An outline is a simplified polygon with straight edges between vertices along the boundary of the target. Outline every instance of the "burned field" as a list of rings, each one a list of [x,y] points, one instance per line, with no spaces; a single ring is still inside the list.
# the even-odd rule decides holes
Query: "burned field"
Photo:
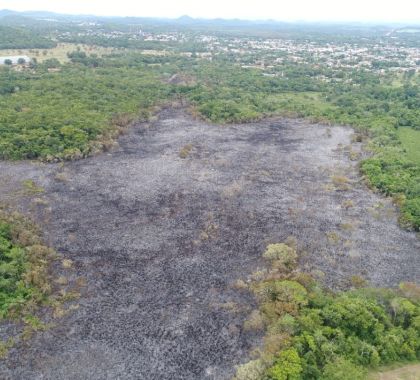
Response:
[[[237,280],[244,279],[264,265],[260,257],[267,244],[283,241],[290,235],[297,239],[302,269],[315,272],[332,288],[347,287],[352,276],[358,275],[379,286],[395,286],[401,281],[420,280],[420,245],[415,235],[398,227],[394,208],[389,201],[368,190],[358,174],[357,161],[351,161],[360,152],[360,145],[351,142],[352,129],[311,124],[301,120],[275,119],[242,125],[218,126],[194,120],[182,110],[165,109],[154,123],[137,125],[119,141],[120,146],[113,152],[73,163],[47,165],[23,163],[0,163],[4,179],[0,187],[0,193],[7,201],[26,177],[43,190],[36,194],[26,194],[19,206],[36,219],[44,230],[46,239],[66,258],[74,261],[74,273],[87,281],[76,311],[55,322],[57,326],[39,334],[28,344],[11,349],[9,357],[0,364],[0,377],[18,379],[202,379],[227,379],[233,375],[235,365],[246,360],[250,349],[259,342],[259,336],[243,331],[243,321],[255,306],[251,295],[235,286]]]

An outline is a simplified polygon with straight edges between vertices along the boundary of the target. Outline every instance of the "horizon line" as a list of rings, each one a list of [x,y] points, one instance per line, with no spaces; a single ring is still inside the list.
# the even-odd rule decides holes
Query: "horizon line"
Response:
[[[225,17],[221,16],[217,17],[196,17],[185,14],[178,16],[171,17],[165,16],[118,15],[104,15],[85,13],[63,13],[47,10],[25,10],[21,11],[8,8],[2,8],[0,12],[7,11],[17,13],[50,13],[59,16],[87,17],[98,18],[135,18],[150,19],[171,20],[175,21],[184,18],[188,18],[197,21],[211,21],[215,20],[230,21],[256,22],[269,23],[286,23],[295,24],[302,23],[345,24],[350,24],[354,23],[359,24],[370,24],[374,23],[391,24],[407,23],[420,25],[420,20],[398,19],[393,20],[385,19],[358,20],[356,19],[349,20],[337,19],[285,19],[263,18],[257,18],[253,19],[236,17]]]

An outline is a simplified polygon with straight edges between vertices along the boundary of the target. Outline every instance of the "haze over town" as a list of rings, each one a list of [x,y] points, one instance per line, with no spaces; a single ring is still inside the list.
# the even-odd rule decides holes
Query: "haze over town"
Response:
[[[0,7],[20,11],[39,10],[73,14],[93,14],[101,16],[124,16],[176,18],[186,14],[192,17],[209,18],[270,19],[288,21],[338,21],[385,22],[420,22],[420,5],[418,1],[412,0],[400,0],[397,7],[395,2],[378,0],[370,1],[357,0],[348,2],[329,0],[314,1],[308,0],[301,0],[289,2],[282,2],[271,0],[262,0],[258,2],[247,0],[240,1],[236,0],[227,2],[220,0],[216,0],[209,2],[199,2],[191,0],[180,0],[176,1],[162,0],[134,3],[128,0],[124,0],[117,2],[105,2],[98,0],[85,1],[81,0],[69,1],[61,1],[43,0],[39,1],[29,0],[3,0]]]

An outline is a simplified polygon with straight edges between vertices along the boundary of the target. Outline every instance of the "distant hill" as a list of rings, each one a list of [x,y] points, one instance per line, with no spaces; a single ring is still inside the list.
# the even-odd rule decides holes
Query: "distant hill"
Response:
[[[0,10],[0,24],[5,25],[16,25],[23,26],[40,25],[41,22],[54,24],[92,22],[103,23],[110,23],[122,25],[146,25],[151,26],[162,25],[178,27],[213,29],[220,27],[233,29],[240,28],[246,28],[266,30],[279,30],[283,29],[298,30],[302,26],[318,31],[321,29],[328,33],[329,28],[335,34],[338,28],[344,32],[354,31],[360,29],[374,28],[383,29],[398,29],[410,27],[412,29],[418,29],[420,25],[409,25],[398,23],[382,25],[354,22],[350,23],[302,22],[288,22],[272,20],[256,20],[226,19],[218,18],[212,19],[194,18],[188,15],[184,15],[176,19],[164,18],[142,17],[123,17],[113,16],[109,17],[92,15],[74,15],[62,14],[45,11],[27,11],[21,12],[5,9]]]

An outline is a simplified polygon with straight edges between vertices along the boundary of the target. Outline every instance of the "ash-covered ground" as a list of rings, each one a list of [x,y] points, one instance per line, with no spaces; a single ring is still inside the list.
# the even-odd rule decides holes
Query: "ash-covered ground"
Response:
[[[242,330],[243,321],[255,306],[251,295],[232,286],[239,279],[245,279],[264,264],[260,257],[266,245],[293,236],[298,240],[302,269],[323,271],[327,286],[336,288],[345,287],[352,275],[359,275],[380,286],[395,286],[401,281],[420,281],[420,245],[415,235],[398,228],[394,209],[390,202],[368,190],[358,175],[357,163],[348,157],[360,150],[360,146],[351,143],[351,129],[313,124],[301,120],[273,119],[243,125],[217,126],[195,120],[179,109],[165,109],[154,123],[137,125],[119,141],[120,146],[115,152],[67,164],[0,163],[1,178],[0,191],[3,200],[13,203],[34,217],[44,230],[46,239],[66,258],[74,261],[74,275],[86,279],[86,286],[79,301],[79,308],[63,318],[55,320],[56,327],[37,334],[28,344],[18,345],[0,365],[0,379],[229,379],[233,374],[235,365],[247,360],[250,349],[259,343],[259,336]],[[29,196],[17,190],[25,179],[30,179],[45,192]]]

